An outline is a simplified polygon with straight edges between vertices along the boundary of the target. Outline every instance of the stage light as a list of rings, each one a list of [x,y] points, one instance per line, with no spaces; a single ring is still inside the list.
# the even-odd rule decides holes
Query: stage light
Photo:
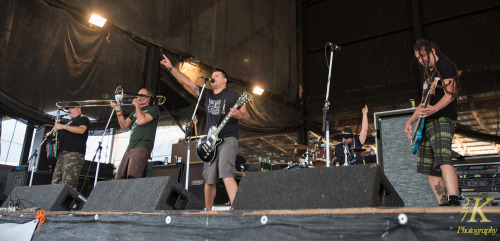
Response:
[[[253,91],[254,94],[261,95],[264,91],[265,90],[259,87],[255,87]]]
[[[106,23],[107,19],[103,18],[100,16],[96,14],[92,14],[91,18],[89,20],[90,23],[97,26],[102,27]]]

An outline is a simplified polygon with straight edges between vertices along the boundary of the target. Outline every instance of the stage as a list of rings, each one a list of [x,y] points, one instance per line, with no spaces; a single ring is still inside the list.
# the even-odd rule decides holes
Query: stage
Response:
[[[247,211],[243,210],[223,211],[172,211],[150,212],[113,212],[49,211],[45,212],[45,222],[41,224],[39,230],[34,232],[33,240],[473,240],[498,240],[497,233],[500,223],[500,207],[483,207],[474,211],[474,207],[420,207],[418,208],[366,208],[320,209]],[[11,223],[25,223],[35,219],[36,213],[22,212],[1,213],[0,224]]]
[[[32,240],[227,240],[418,240],[493,240],[500,226],[500,210],[496,198],[484,197],[463,199],[461,207],[406,206],[403,200],[376,164],[351,166],[339,168],[313,168],[245,173],[239,184],[238,191],[231,209],[223,205],[216,206],[219,211],[201,211],[205,203],[174,179],[168,176],[123,180],[99,181],[88,198],[64,184],[15,187],[2,207],[7,208],[9,203],[18,203],[19,210],[34,212],[10,212],[0,213],[0,239],[7,237],[5,233],[19,225],[11,224],[33,223],[36,213],[32,207],[45,208],[45,221],[34,234]]]

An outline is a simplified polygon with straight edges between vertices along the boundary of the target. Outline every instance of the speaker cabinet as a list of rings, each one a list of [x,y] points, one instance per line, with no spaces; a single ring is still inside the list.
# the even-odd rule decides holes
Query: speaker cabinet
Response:
[[[202,175],[203,169],[203,163],[190,163],[190,169],[188,186],[188,190],[197,197],[200,201],[204,203],[204,180]],[[163,165],[153,166],[152,173],[151,171],[153,177],[160,176],[168,176],[174,179],[174,180],[178,180],[179,168],[180,165],[171,164],[169,165]],[[219,181],[216,185],[216,195],[214,201],[214,205],[221,205],[226,204],[229,200],[223,181],[219,180]],[[186,183],[182,183],[183,187]]]
[[[31,171],[13,171],[8,174],[6,182],[6,186],[4,192],[8,196],[14,188],[18,186],[28,186],[31,176]],[[90,173],[87,177],[87,170],[85,164],[79,176],[79,182],[76,188],[83,196],[89,196],[93,188],[94,180],[94,175],[95,171]],[[38,171],[34,173],[33,178],[32,185],[48,185],[52,183],[53,172],[42,171]],[[107,166],[101,164],[102,170],[99,174],[99,180],[105,180],[103,176],[110,178],[106,170]],[[86,164],[90,162],[85,161]]]
[[[412,108],[382,112],[378,112],[374,113],[375,127],[377,131],[376,146],[377,144],[377,162],[381,167],[388,180],[394,184],[394,187],[404,201],[407,207],[423,207],[436,205],[436,199],[431,189],[426,175],[420,174],[416,172],[417,159],[417,155],[413,156],[410,149],[410,143],[404,131],[406,123],[416,109]]]
[[[153,177],[149,178],[143,178],[120,180],[98,182],[89,197],[82,211],[143,211],[166,210],[202,210],[204,206],[199,199],[189,192],[175,180],[169,177]]]
[[[182,161],[185,163],[187,159],[187,142],[180,142],[182,143],[178,143],[172,144],[172,152],[171,150],[172,163],[175,163],[175,157],[181,157]],[[197,155],[196,150],[196,146],[197,140],[191,140],[190,143],[190,163],[202,162]]]
[[[241,180],[233,206],[234,210],[257,210],[280,209],[306,209],[329,208],[343,208],[404,206],[403,202],[376,164],[369,165],[358,165],[345,167],[313,168],[248,173]]]
[[[58,184],[55,185],[20,186],[15,187],[7,199],[3,204],[2,207],[7,207],[10,202],[19,202],[19,206],[21,209],[33,207],[38,207],[45,210],[54,211],[63,211],[80,210],[83,206],[86,200],[84,196],[65,184]]]
[[[15,188],[19,186],[25,186],[29,185],[29,181],[31,177],[31,172],[29,171],[14,171],[8,173],[5,190],[4,191],[6,195],[9,195],[14,189]],[[51,184],[52,177],[52,173],[46,173],[39,171],[41,172],[35,172],[33,176],[33,180],[32,185],[47,185]]]

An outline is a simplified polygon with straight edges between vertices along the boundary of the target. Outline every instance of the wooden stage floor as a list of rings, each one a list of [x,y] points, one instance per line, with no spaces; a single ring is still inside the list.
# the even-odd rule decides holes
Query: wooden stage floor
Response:
[[[83,212],[79,211],[63,212],[45,211],[45,221],[33,235],[33,240],[499,240],[500,218],[500,207],[485,206],[480,208],[468,207],[426,207],[404,208],[360,208],[285,210],[257,210],[247,211],[243,210],[221,211],[168,211],[146,212]],[[0,213],[0,224],[11,223],[25,223],[35,219],[36,214],[31,212],[14,212],[10,213]]]

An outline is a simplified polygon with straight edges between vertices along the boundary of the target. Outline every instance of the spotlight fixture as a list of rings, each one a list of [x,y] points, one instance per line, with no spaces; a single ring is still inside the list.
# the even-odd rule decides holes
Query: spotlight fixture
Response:
[[[254,94],[261,95],[264,91],[265,90],[259,87],[255,87],[253,91]]]
[[[97,26],[102,27],[103,27],[107,20],[107,19],[104,18],[96,14],[92,14],[92,15],[89,20],[90,23]]]

